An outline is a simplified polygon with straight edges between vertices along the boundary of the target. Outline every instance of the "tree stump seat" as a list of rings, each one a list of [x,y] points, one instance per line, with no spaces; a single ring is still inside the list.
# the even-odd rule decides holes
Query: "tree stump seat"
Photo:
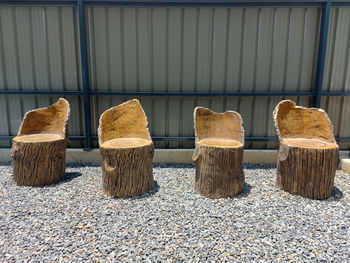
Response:
[[[36,134],[17,136],[13,138],[13,141],[16,142],[34,143],[41,142],[47,142],[63,140],[66,139],[62,136],[57,134],[49,134],[42,133],[44,134]]]
[[[203,139],[197,142],[199,144],[205,146],[217,147],[222,148],[233,148],[242,147],[242,143],[236,140],[230,139],[209,138],[208,138],[207,139]]]
[[[223,113],[216,113],[208,109],[201,107],[197,107],[194,112],[195,140],[195,151],[193,156],[193,160],[196,165],[195,187],[195,192],[204,196],[212,198],[217,198],[232,197],[236,196],[242,192],[244,183],[244,175],[242,167],[244,142],[244,135],[243,122],[240,115],[236,112],[230,111]]]
[[[104,193],[111,196],[122,197],[128,197],[141,195],[150,191],[154,187],[152,164],[154,149],[153,143],[147,127],[147,118],[138,100],[134,99],[107,110],[101,116],[98,132],[100,149],[102,164],[102,188]]]
[[[321,139],[313,138],[304,138],[298,137],[300,138],[287,138],[283,139],[284,142],[287,146],[294,147],[314,149],[323,149],[338,148],[338,146],[336,143]]]
[[[39,186],[46,185],[58,182],[65,178],[66,156],[66,150],[68,138],[67,135],[67,124],[70,112],[69,103],[64,99],[60,98],[57,102],[49,107],[33,110],[26,113],[21,125],[17,136],[13,138],[11,151],[13,171],[13,179],[16,184],[28,186]]]
[[[152,144],[152,141],[140,138],[118,138],[114,139],[108,140],[101,144],[101,147],[106,148],[133,148],[146,146]]]
[[[276,185],[283,190],[293,194],[313,199],[325,199],[331,196],[334,186],[334,179],[339,160],[339,148],[334,137],[332,124],[327,114],[321,109],[300,107],[290,100],[284,100],[279,103],[273,113],[275,127],[278,138],[280,144],[278,157]]]

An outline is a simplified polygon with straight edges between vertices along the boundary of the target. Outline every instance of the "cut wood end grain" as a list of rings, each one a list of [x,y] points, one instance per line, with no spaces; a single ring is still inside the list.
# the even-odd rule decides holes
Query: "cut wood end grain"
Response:
[[[103,142],[101,146],[103,148],[133,148],[146,146],[152,144],[152,141],[144,139],[138,138],[116,138],[118,139],[114,139]]]
[[[209,139],[204,139],[197,142],[199,144],[206,146],[216,147],[225,148],[235,148],[240,147],[242,146],[241,142],[234,140],[225,139],[215,138],[207,138]]]
[[[55,134],[31,134],[33,135],[29,135],[17,136],[13,138],[13,141],[18,142],[28,142],[26,143],[44,142],[55,141],[64,139],[65,138],[61,135]]]

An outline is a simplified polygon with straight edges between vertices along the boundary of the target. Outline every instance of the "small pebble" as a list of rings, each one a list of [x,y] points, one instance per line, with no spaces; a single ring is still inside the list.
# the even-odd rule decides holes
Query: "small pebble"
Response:
[[[67,179],[57,184],[43,187],[19,187],[12,183],[12,166],[0,164],[0,262],[127,262],[293,262],[350,262],[350,176],[338,170],[335,180],[335,186],[332,197],[323,201],[307,199],[284,192],[275,186],[276,170],[274,166],[258,166],[248,165],[244,167],[246,182],[243,193],[239,197],[222,199],[209,199],[196,194],[193,190],[195,167],[191,165],[155,165],[154,170],[155,187],[151,192],[139,197],[127,198],[116,198],[104,196],[101,190],[101,167],[94,165],[67,165]]]

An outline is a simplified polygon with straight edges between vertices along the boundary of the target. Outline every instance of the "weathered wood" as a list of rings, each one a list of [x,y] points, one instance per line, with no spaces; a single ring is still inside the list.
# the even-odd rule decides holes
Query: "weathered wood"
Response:
[[[102,181],[104,194],[121,197],[136,196],[149,192],[153,188],[154,184],[153,180],[152,163],[154,148],[152,143],[144,146],[131,148],[108,148],[100,147],[102,162]]]
[[[102,164],[102,187],[105,194],[113,196],[126,197],[141,195],[151,190],[154,186],[152,164],[154,148],[147,126],[147,118],[138,100],[131,100],[105,111],[101,116],[98,132]]]
[[[48,107],[35,110],[26,113],[17,135],[13,140],[11,153],[13,170],[13,179],[16,184],[30,186],[38,186],[50,184],[61,181],[65,178],[66,152],[67,142],[68,138],[67,133],[67,124],[70,110],[69,104],[66,100],[61,98],[58,102]]]
[[[293,194],[313,199],[325,199],[331,196],[334,186],[334,179],[336,170],[339,160],[339,149],[333,134],[333,127],[326,113],[320,109],[307,108],[296,106],[294,102],[287,100],[279,103],[273,114],[276,131],[280,143],[278,160],[277,165],[277,172],[276,185],[283,190]]]
[[[196,164],[195,188],[195,192],[207,197],[214,198],[232,197],[236,196],[242,192],[245,179],[242,166],[244,149],[244,134],[243,123],[241,117],[238,113],[231,111],[223,113],[217,113],[205,108],[197,107],[194,112],[194,120],[196,140],[195,146],[196,148],[193,156],[193,160]]]

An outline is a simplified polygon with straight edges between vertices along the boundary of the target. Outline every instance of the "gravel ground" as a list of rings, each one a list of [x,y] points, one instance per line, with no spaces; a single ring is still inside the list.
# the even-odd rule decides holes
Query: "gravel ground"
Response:
[[[325,201],[310,200],[283,192],[274,186],[276,168],[261,166],[245,166],[246,183],[244,193],[235,198],[221,199],[210,199],[199,196],[193,192],[194,166],[175,166],[157,165],[154,169],[156,186],[153,191],[140,197],[125,199],[106,197],[101,193],[101,168],[97,166],[67,166],[67,180],[58,184],[45,187],[18,187],[11,183],[12,167],[4,164],[0,169],[0,261],[67,262],[115,262],[119,261],[136,262],[245,262],[249,261],[276,262],[282,261],[295,262],[350,262],[350,176],[337,171],[333,196]]]

